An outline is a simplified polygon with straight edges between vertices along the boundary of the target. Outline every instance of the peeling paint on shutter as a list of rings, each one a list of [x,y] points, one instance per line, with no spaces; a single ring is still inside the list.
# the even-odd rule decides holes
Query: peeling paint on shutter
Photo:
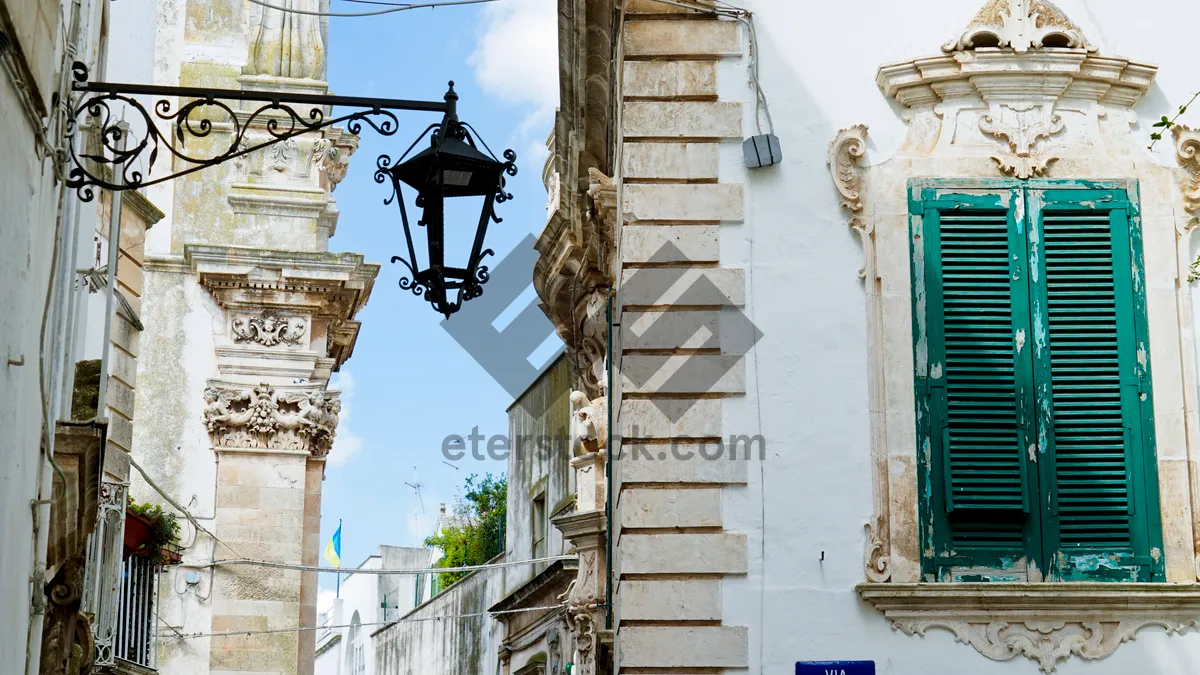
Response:
[[[1038,352],[1039,425],[1054,463],[1042,474],[1052,487],[1046,550],[1055,552],[1053,570],[1065,580],[1151,581],[1154,576],[1148,516],[1157,510],[1157,488],[1150,494],[1141,468],[1146,449],[1144,442],[1141,396],[1147,389],[1144,369],[1139,368],[1135,294],[1131,271],[1135,257],[1131,249],[1130,207],[1123,192],[1088,190],[1053,190],[1034,196],[1044,249],[1043,272],[1045,283],[1034,288],[1034,306],[1044,308],[1044,318],[1035,314],[1035,331],[1044,326],[1048,341]]]
[[[924,253],[925,303],[929,370],[920,383],[929,404],[924,439],[935,454],[929,472],[934,475],[930,497],[937,513],[932,525],[936,564],[929,571],[939,579],[1026,580],[1026,565],[1036,533],[1030,526],[1031,492],[1027,477],[1026,434],[1030,412],[1025,407],[1031,374],[1025,294],[1012,291],[1026,284],[1022,225],[1018,225],[1020,191],[1002,191],[998,193],[941,195],[926,205]]]

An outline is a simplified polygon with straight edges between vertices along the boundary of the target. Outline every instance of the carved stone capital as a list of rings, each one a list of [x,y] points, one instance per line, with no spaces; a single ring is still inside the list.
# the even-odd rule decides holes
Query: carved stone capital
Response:
[[[1037,662],[1042,672],[1053,673],[1060,662],[1075,656],[1089,660],[1104,658],[1146,626],[1158,626],[1175,633],[1200,625],[1200,587],[1144,583],[1100,583],[972,584],[859,584],[859,595],[884,613],[895,629],[909,635],[924,635],[931,627],[949,630],[960,643],[968,644],[988,658],[1003,661],[1023,656]]]
[[[341,408],[339,393],[305,388],[276,388],[267,384],[251,387],[210,381],[204,393],[205,404],[203,418],[214,447],[251,448],[308,451],[316,458],[325,458],[332,447]]]
[[[864,260],[859,272],[860,278],[866,278],[873,259],[873,229],[863,216],[865,209],[863,197],[863,166],[862,161],[865,157],[868,128],[866,124],[858,124],[839,131],[837,135],[830,144],[827,155],[827,161],[834,184],[839,193],[842,207],[851,213],[849,227],[860,236],[863,247]]]
[[[1200,225],[1200,130],[1194,130],[1184,125],[1175,125],[1172,130],[1176,143],[1177,160],[1183,171],[1180,180],[1180,186],[1183,196],[1185,209],[1191,216],[1185,227],[1185,231],[1190,231]]]

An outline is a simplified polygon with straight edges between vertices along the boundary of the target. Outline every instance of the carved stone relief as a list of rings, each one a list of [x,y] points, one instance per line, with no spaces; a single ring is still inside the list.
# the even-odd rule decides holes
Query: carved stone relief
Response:
[[[1156,626],[1176,634],[1200,625],[1197,613],[1200,591],[1186,587],[1158,589],[1153,584],[1117,584],[1099,582],[1074,584],[918,584],[859,585],[859,595],[885,613],[895,629],[907,635],[924,636],[930,628],[949,630],[958,642],[970,645],[986,657],[1002,662],[1023,656],[1035,662],[1044,673],[1054,673],[1059,663],[1074,656],[1088,660],[1103,659],[1145,627]]]
[[[266,309],[257,315],[238,315],[233,318],[231,328],[235,343],[252,342],[267,347],[273,347],[279,345],[299,345],[305,335],[306,323],[304,319],[293,317],[285,317],[270,309]]]
[[[943,51],[950,52],[987,47],[1008,47],[1019,53],[1043,47],[1065,47],[1095,51],[1095,47],[1089,44],[1079,28],[1054,4],[1045,0],[990,0],[978,13],[963,33],[943,46]]]
[[[214,445],[220,447],[285,449],[310,451],[314,457],[324,458],[332,447],[341,406],[337,393],[312,390],[278,391],[266,383],[252,388],[211,383],[205,390],[204,420]]]
[[[868,127],[862,123],[848,128],[840,130],[828,149],[827,160],[835,186],[840,194],[842,207],[851,213],[849,224],[852,230],[860,236],[864,251],[864,262],[859,271],[860,278],[866,278],[873,255],[873,231],[867,220],[863,216],[865,208],[862,196],[863,184],[863,168],[860,162],[865,156]]]
[[[992,157],[1004,175],[1025,179],[1045,175],[1048,165],[1059,158],[1038,148],[1040,140],[1061,133],[1065,127],[1060,115],[1054,112],[1051,104],[1015,103],[995,104],[991,111],[980,116],[978,126],[984,133],[1006,142],[1006,149]]]
[[[1178,125],[1172,128],[1176,142],[1177,159],[1184,172],[1179,183],[1184,199],[1184,208],[1191,217],[1184,229],[1190,230],[1200,225],[1200,132],[1185,126]]]

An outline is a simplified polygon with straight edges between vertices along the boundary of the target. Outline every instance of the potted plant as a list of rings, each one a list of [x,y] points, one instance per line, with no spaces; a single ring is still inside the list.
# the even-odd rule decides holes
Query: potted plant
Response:
[[[180,527],[175,514],[164,511],[160,505],[138,504],[130,497],[127,504],[124,542],[125,558],[131,555],[148,557],[160,564],[173,564],[181,561],[181,550],[177,545]]]

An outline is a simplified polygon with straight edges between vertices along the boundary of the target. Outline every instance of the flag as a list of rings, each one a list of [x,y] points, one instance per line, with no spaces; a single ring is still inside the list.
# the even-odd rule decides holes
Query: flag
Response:
[[[340,568],[341,538],[341,525],[339,522],[339,527],[332,536],[324,551],[324,557],[331,566]]]

